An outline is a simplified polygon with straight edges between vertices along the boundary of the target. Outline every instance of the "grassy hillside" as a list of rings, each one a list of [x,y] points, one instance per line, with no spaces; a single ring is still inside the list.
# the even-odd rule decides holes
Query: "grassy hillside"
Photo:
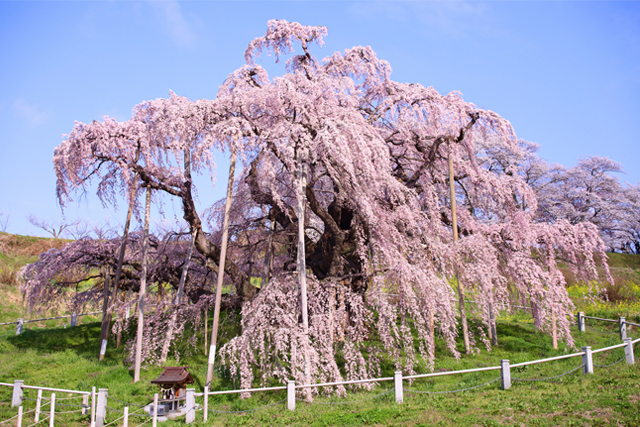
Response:
[[[405,394],[405,404],[396,405],[392,393],[380,394],[392,389],[392,382],[382,383],[372,391],[349,390],[344,398],[319,397],[312,403],[298,402],[296,411],[292,413],[281,403],[254,412],[210,414],[208,425],[351,426],[369,425],[382,426],[521,426],[640,426],[640,363],[628,367],[624,362],[610,367],[596,368],[595,374],[586,376],[579,371],[548,381],[515,382],[511,390],[500,390],[498,381],[477,389],[455,394]],[[125,362],[125,350],[110,342],[105,361],[97,362],[100,323],[88,320],[76,328],[64,328],[52,324],[28,325],[24,334],[15,337],[15,326],[0,327],[0,383],[22,378],[28,384],[84,390],[90,390],[92,386],[109,388],[109,396],[135,404],[147,404],[157,389],[148,382],[157,377],[161,369],[155,366],[143,368],[141,383],[132,384],[133,373]],[[442,342],[438,342],[436,372],[498,365],[501,359],[508,359],[513,363],[564,354],[569,349],[552,350],[550,337],[537,331],[526,313],[501,316],[498,322],[499,345],[488,352],[483,348],[476,354],[456,359],[450,356]],[[0,235],[3,269],[5,261],[14,267],[35,259],[32,248],[48,248],[65,242],[17,236]],[[500,374],[492,371],[418,380],[404,387],[417,391],[439,392],[472,387],[495,379]],[[637,299],[629,298],[614,302],[592,302],[583,298],[584,285],[576,284],[569,289],[579,308],[589,313],[613,318],[620,314],[640,321]],[[236,395],[210,398],[210,409],[225,411],[251,410],[280,401],[287,396],[282,392],[254,394],[251,398],[242,400]],[[167,364],[188,365],[195,380],[195,388],[200,392],[204,385],[207,364],[202,333],[198,330],[195,350],[184,342],[180,349],[181,359]],[[580,360],[574,358],[512,370],[513,378],[534,379],[557,376],[579,366]],[[573,328],[577,348],[587,344],[597,348],[620,343],[614,325],[593,323],[594,328],[582,334]],[[0,321],[13,321],[22,312],[20,295],[15,284],[2,283],[4,297],[0,302]],[[612,269],[627,269],[631,275],[640,272],[640,257],[614,255],[610,257]],[[223,313],[221,345],[238,331],[238,312]],[[0,387],[0,422],[16,413],[9,408],[10,387]],[[594,364],[605,365],[620,360],[624,352],[619,348],[613,352],[594,355]],[[64,414],[60,425],[74,427],[88,424],[87,417],[74,414]],[[217,372],[213,389],[232,389],[238,387],[222,372]],[[633,292],[635,284],[630,280],[621,285],[622,292]],[[394,366],[384,364],[381,376],[393,376]],[[161,424],[165,426],[185,425],[182,419]],[[640,338],[640,330],[630,327],[629,336]],[[111,399],[108,406],[122,410],[123,405]],[[196,426],[203,426],[202,413],[198,411]],[[35,402],[26,399],[25,410],[31,410]],[[35,391],[27,391],[26,397],[35,399]],[[108,422],[120,415],[110,411]],[[640,360],[640,346],[636,345],[636,354]]]
[[[19,291],[19,287],[17,275],[21,267],[38,259],[39,254],[47,251],[52,248],[60,248],[69,241],[62,239],[54,239],[26,236],[21,236],[0,232],[0,292],[3,297],[0,303],[0,322],[5,322],[14,321],[20,317],[24,317],[24,311],[22,305],[22,297]]]

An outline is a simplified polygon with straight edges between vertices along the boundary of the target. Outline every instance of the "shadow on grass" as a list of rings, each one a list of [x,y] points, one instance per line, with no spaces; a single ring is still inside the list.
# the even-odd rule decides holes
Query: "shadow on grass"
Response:
[[[8,338],[9,343],[19,350],[33,350],[45,354],[50,354],[61,352],[71,351],[75,353],[80,357],[88,360],[95,359],[97,360],[100,348],[100,338],[101,322],[94,322],[67,328],[37,329],[25,329],[22,334]],[[112,351],[108,351],[105,360],[106,364],[117,363],[121,363],[122,357],[122,349],[112,349]]]

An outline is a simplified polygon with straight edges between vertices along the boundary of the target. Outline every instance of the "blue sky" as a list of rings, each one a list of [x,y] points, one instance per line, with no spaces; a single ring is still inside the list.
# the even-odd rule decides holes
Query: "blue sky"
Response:
[[[126,121],[133,107],[142,101],[167,96],[170,90],[191,99],[212,98],[227,75],[243,64],[243,51],[252,39],[264,34],[268,19],[282,19],[329,27],[325,47],[313,49],[320,58],[356,45],[370,45],[380,57],[391,62],[394,80],[432,86],[442,93],[457,89],[469,103],[494,111],[512,122],[519,137],[540,143],[543,158],[570,166],[582,157],[593,155],[607,156],[621,163],[627,173],[620,178],[631,183],[640,182],[640,2],[388,2],[378,1],[200,2],[143,2],[111,1],[107,2],[0,2],[0,211],[10,215],[8,233],[46,235],[26,221],[27,214],[58,222],[63,216],[55,197],[55,177],[51,160],[54,149],[72,129],[75,121],[89,122],[105,115]],[[95,194],[91,193],[65,208],[66,221],[80,219],[96,223],[111,217],[112,224],[121,221],[125,209],[103,209]],[[224,195],[227,163],[220,157],[218,182],[214,188],[204,178],[199,193],[203,207]],[[173,216],[173,203],[166,201],[164,216]],[[268,65],[272,60],[265,56],[261,61]]]

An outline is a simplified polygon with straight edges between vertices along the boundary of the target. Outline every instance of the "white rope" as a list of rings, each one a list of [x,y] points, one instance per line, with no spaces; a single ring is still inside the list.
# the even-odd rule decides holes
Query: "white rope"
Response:
[[[43,422],[44,421],[48,420],[51,417],[49,416],[48,416],[44,418],[43,419],[28,426],[26,427],[32,427]]]
[[[0,421],[0,424],[2,424],[12,420],[18,417],[20,415],[19,414],[15,415],[15,416],[5,420],[4,421]]]
[[[114,420],[107,424],[104,424],[103,427],[106,427],[124,418],[124,415]]]
[[[500,377],[495,379],[491,380],[482,384],[461,389],[446,391],[424,391],[414,390],[406,388],[403,390],[409,393],[422,394],[439,394],[454,393],[466,391],[483,387],[490,384],[500,380]]]
[[[63,414],[77,412],[81,412],[84,408],[80,409],[67,411],[55,412],[53,413],[57,414]]]
[[[134,427],[139,427],[143,425],[152,420],[152,417],[149,418],[145,421],[140,424],[139,424],[136,426]]]
[[[312,402],[313,403],[329,405],[333,405],[348,404],[363,402],[373,400],[380,397],[388,394],[394,391],[396,389],[391,389],[374,396],[356,400],[345,401],[331,402],[316,401]],[[305,399],[296,398],[297,401],[306,402]],[[312,403],[308,402],[306,403]]]

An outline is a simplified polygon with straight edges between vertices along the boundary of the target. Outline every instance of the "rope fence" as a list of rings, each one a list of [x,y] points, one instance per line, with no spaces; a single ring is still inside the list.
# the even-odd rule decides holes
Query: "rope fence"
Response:
[[[6,425],[20,416],[36,411],[36,422],[30,426],[38,425],[47,420],[53,425],[53,416],[58,414],[87,413],[89,408],[88,401],[91,396],[91,410],[92,424],[98,421],[104,427],[111,426],[123,420],[126,426],[130,417],[140,417],[145,419],[137,426],[142,426],[151,421],[156,425],[160,405],[177,402],[181,403],[179,408],[163,406],[166,411],[186,416],[185,422],[188,424],[194,421],[197,414],[201,414],[206,422],[208,414],[248,414],[286,403],[287,408],[293,412],[297,401],[307,404],[317,403],[323,405],[349,405],[381,398],[395,392],[395,401],[402,404],[405,392],[409,395],[434,395],[460,393],[486,387],[500,381],[500,388],[507,391],[513,382],[555,381],[582,369],[584,374],[592,374],[595,368],[609,368],[626,360],[629,365],[634,363],[633,347],[640,339],[633,340],[626,335],[627,330],[626,325],[637,326],[623,318],[616,320],[584,316],[584,313],[578,313],[579,331],[585,332],[585,319],[610,322],[618,325],[621,339],[624,343],[592,350],[591,347],[582,347],[582,351],[558,356],[510,364],[508,360],[502,360],[499,366],[491,366],[452,371],[434,372],[423,374],[405,375],[400,371],[396,371],[393,377],[365,379],[313,384],[296,384],[293,380],[284,386],[210,391],[206,386],[203,393],[196,393],[194,388],[187,389],[186,396],[175,399],[159,400],[156,393],[153,403],[147,404],[131,403],[108,395],[108,389],[99,389],[97,394],[94,386],[91,392],[25,385],[22,380],[16,380],[13,384],[0,382],[0,386],[13,387],[13,397],[0,401],[0,403],[12,401],[12,407],[19,406],[19,414],[0,422],[0,425]],[[306,400],[295,396],[303,390],[314,388],[341,386],[353,384],[371,384],[376,385],[386,381],[393,381],[393,387],[379,393],[359,399],[334,401],[330,400]],[[287,394],[283,399],[254,408],[233,410],[215,409],[209,407],[209,397],[222,395],[285,390]],[[406,380],[410,386],[414,379],[485,372],[500,371],[498,376],[481,383],[469,386],[469,384],[485,380],[480,377],[476,377],[453,386],[451,390],[431,390],[429,385],[423,390],[404,386]],[[582,358],[581,364],[557,375],[538,378],[534,376],[530,378],[511,377],[511,369],[521,368],[537,364],[568,359],[575,357]],[[37,401],[36,408],[23,413],[22,401]],[[75,394],[56,398],[52,392],[51,399],[42,397],[42,391]],[[38,400],[23,395],[23,390],[38,390]],[[593,361],[594,354],[608,352],[605,357],[600,357],[601,362],[613,362],[597,364]],[[624,349],[624,355],[621,359],[611,350]],[[119,417],[106,423],[107,413]],[[204,405],[195,404],[197,397],[204,397]],[[82,405],[72,402],[78,399],[83,399]],[[50,411],[42,411],[46,405],[50,405]],[[129,413],[129,407],[137,407],[135,411]],[[56,407],[69,410],[55,411]],[[39,414],[48,415],[40,420]],[[112,407],[106,403],[111,398]],[[121,404],[124,410],[118,409]],[[64,417],[60,422],[64,425]],[[617,333],[609,331],[603,333]]]
[[[386,391],[378,394],[374,396],[356,400],[333,402],[314,401],[313,403],[328,405],[334,405],[353,404],[368,401],[374,400],[378,398],[389,394],[395,391],[394,389],[390,389]],[[297,401],[305,402],[310,403],[303,399],[295,397]]]
[[[577,367],[570,370],[561,374],[554,376],[542,378],[529,378],[525,379],[521,378],[512,378],[513,381],[526,382],[548,381],[563,377],[572,373],[582,368],[584,368],[585,364],[582,364]]]
[[[619,363],[620,363],[626,359],[626,356],[623,356],[623,357],[616,361],[612,363],[603,365],[595,364],[594,362],[594,365],[595,367],[604,368],[610,367],[618,364]]]
[[[481,388],[496,382],[502,378],[500,377],[496,378],[481,384],[465,388],[455,390],[439,391],[424,391],[406,388],[403,390],[412,394],[441,394],[456,393]]]
[[[268,408],[269,407],[275,406],[284,402],[288,399],[287,398],[283,398],[285,399],[257,408],[256,408],[245,410],[230,411],[218,410],[209,409],[208,411],[214,413],[236,414],[243,413],[249,413],[257,411]]]

